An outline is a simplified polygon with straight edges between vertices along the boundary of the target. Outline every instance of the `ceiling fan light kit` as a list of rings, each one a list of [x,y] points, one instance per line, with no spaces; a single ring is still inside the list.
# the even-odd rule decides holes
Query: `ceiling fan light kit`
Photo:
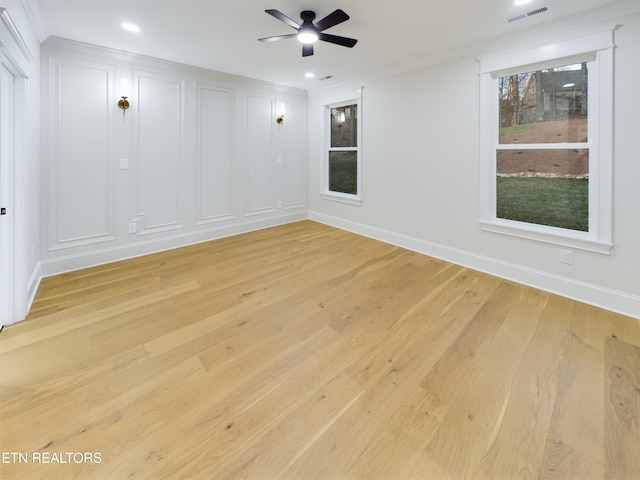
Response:
[[[313,44],[319,40],[351,48],[357,43],[356,39],[323,33],[322,32],[351,18],[341,9],[336,10],[314,24],[313,21],[316,17],[315,12],[307,10],[301,12],[300,16],[303,22],[300,25],[279,11],[274,9],[268,9],[264,11],[298,31],[296,34],[281,35],[261,38],[257,40],[264,42],[268,42],[296,37],[303,45],[302,54],[303,57],[310,56],[314,54]]]
[[[312,44],[319,40],[319,35],[312,31],[301,31],[297,34],[297,38],[301,43],[306,44]]]

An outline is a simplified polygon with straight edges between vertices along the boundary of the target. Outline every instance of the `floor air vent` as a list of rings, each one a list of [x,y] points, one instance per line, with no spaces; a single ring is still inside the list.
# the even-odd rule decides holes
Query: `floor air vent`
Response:
[[[513,17],[507,18],[507,22],[511,23],[512,22],[519,20],[548,11],[549,7],[548,6],[544,6],[519,15]]]

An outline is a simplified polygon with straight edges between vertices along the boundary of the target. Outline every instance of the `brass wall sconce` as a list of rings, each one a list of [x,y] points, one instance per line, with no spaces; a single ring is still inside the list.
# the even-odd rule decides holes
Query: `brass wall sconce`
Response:
[[[123,110],[123,116],[125,112],[130,106],[130,102],[128,101],[129,89],[129,79],[125,77],[121,78],[120,93],[121,97],[117,104],[118,107]]]
[[[279,114],[276,118],[276,122],[278,125],[282,125],[284,121],[285,111],[285,104],[283,103],[281,103],[279,107]]]
[[[126,99],[129,97],[125,96],[122,96],[120,100],[118,102],[117,106],[123,110],[124,110],[128,109],[130,106],[130,104],[128,100]]]

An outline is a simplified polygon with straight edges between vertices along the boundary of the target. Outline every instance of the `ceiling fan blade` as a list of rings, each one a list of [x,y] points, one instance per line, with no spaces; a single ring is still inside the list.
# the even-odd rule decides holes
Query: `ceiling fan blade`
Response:
[[[351,48],[357,43],[357,39],[327,34],[325,33],[319,33],[319,40],[320,40]]]
[[[285,23],[293,28],[297,30],[300,28],[300,25],[279,11],[275,9],[268,9],[264,11],[277,19]]]
[[[304,57],[310,56],[313,55],[314,51],[313,44],[303,44],[302,55]]]
[[[332,13],[328,15],[324,18],[315,23],[315,27],[320,31],[322,31],[332,27],[349,19],[350,18],[342,9],[337,9]]]
[[[297,34],[288,34],[286,35],[273,36],[269,37],[259,38],[258,41],[263,42],[270,42],[289,38],[293,38],[297,36]]]

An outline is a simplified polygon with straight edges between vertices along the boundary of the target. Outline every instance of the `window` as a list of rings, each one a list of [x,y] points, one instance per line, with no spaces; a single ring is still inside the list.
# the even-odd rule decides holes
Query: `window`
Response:
[[[605,253],[609,252],[611,245],[611,202],[612,34],[608,32],[526,51],[517,54],[481,61],[481,160],[482,164],[481,205],[481,223],[484,230]]]
[[[335,199],[359,203],[361,188],[361,160],[359,140],[360,134],[359,116],[360,112],[360,102],[356,100],[326,106],[327,140],[323,194]]]
[[[580,231],[589,231],[588,204],[589,151],[588,134],[588,62],[577,63],[498,77],[499,113],[498,143],[496,147],[496,217],[505,219]]]

